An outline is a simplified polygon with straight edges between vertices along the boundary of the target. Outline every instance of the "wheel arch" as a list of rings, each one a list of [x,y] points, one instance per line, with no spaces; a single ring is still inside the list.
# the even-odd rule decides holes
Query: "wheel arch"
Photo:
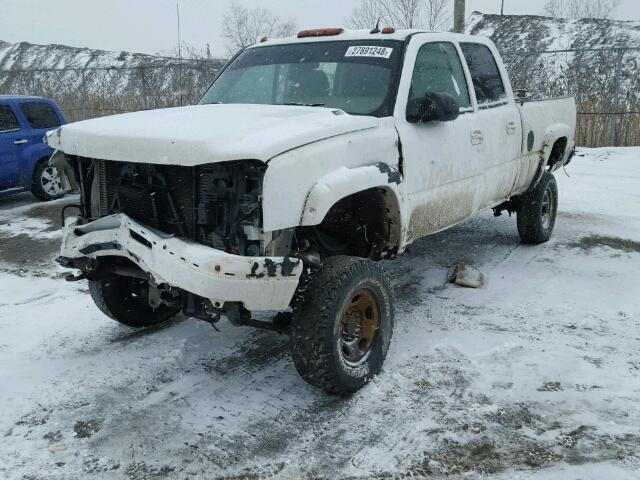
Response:
[[[568,163],[574,150],[575,142],[573,135],[573,131],[567,124],[552,124],[545,132],[542,148],[539,159],[539,164],[535,175],[528,189],[531,190],[537,186],[545,171],[553,172]]]
[[[543,168],[547,168],[553,171],[565,164],[569,157],[574,145],[570,144],[569,139],[573,138],[571,127],[565,124],[558,123],[548,127],[545,133],[542,148],[542,153],[541,157]]]
[[[339,253],[365,258],[378,259],[398,251],[401,245],[401,213],[399,199],[396,191],[388,186],[380,185],[351,193],[338,199],[329,207],[323,206],[321,221],[314,221],[301,225],[298,229],[314,235],[324,235],[336,239],[340,245],[345,249]]]
[[[388,192],[395,202],[395,206],[399,205],[397,187],[401,180],[401,175],[398,170],[384,163],[377,164],[354,168],[342,167],[324,176],[317,181],[306,196],[300,221],[300,226],[310,226],[320,224],[325,218],[330,209],[340,201],[347,197],[376,188],[381,188]]]

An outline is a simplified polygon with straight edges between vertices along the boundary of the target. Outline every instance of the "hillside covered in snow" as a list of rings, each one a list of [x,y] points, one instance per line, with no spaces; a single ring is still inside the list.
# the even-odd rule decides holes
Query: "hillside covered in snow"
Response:
[[[73,47],[61,45],[38,45],[25,42],[13,44],[0,40],[0,71],[5,70],[63,69],[78,68],[82,69],[93,68],[132,68],[142,66],[162,65],[173,59],[138,53],[122,52],[114,52]]]
[[[467,33],[491,38],[500,51],[507,66],[513,86],[531,91],[534,96],[549,96],[576,95],[579,113],[578,132],[579,143],[583,145],[610,145],[616,138],[619,145],[640,145],[640,115],[632,112],[640,112],[640,21],[615,21],[595,19],[567,19],[538,16],[490,15],[474,12],[467,21]]]
[[[640,21],[617,21],[594,19],[569,19],[527,15],[493,15],[474,12],[467,21],[467,33],[491,38],[500,50],[504,52],[525,51],[542,51],[572,49],[599,48],[640,48]]]
[[[181,62],[176,58],[126,52],[114,52],[57,45],[37,45],[24,42],[12,44],[0,40],[0,94],[18,94],[39,95],[52,98],[59,102],[71,120],[75,120],[126,111],[172,106],[192,103],[198,99],[223,64],[223,60],[185,60]]]

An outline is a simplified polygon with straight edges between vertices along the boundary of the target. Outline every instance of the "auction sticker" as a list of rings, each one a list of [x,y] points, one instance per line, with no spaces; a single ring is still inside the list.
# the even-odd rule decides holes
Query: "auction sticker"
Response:
[[[384,58],[388,59],[393,52],[393,48],[376,46],[350,46],[347,50],[345,56],[348,57],[369,57]]]

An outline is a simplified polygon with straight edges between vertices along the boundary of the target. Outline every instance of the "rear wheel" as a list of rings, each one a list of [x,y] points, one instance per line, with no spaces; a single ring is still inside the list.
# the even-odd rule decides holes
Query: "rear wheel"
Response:
[[[148,285],[147,281],[128,277],[118,276],[105,280],[89,280],[89,286],[90,294],[95,304],[104,314],[120,323],[133,327],[145,327],[157,324],[170,319],[180,312],[180,306],[170,307],[165,304],[153,309],[148,303]]]
[[[47,160],[41,160],[36,166],[34,171],[31,190],[33,195],[39,199],[45,201],[61,198],[64,194],[61,179],[58,170],[54,167],[49,165]]]
[[[380,264],[366,259],[343,256],[326,258],[321,270],[314,275],[306,288],[305,297],[295,309],[291,330],[293,360],[298,371],[306,381],[331,393],[350,394],[358,390],[380,371],[388,350],[393,328],[393,307],[392,288]]]
[[[517,223],[518,231],[523,242],[535,244],[543,243],[549,240],[554,229],[557,214],[558,200],[558,191],[556,181],[553,175],[549,172],[545,172],[536,187],[522,196],[517,214]]]

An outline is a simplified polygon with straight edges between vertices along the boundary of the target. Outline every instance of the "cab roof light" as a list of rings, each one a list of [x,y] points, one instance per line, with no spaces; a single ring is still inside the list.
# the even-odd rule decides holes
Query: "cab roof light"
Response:
[[[297,38],[319,37],[324,36],[335,36],[343,33],[345,29],[341,28],[322,28],[320,29],[312,29],[300,31],[297,36]]]
[[[383,34],[390,34],[395,33],[395,28],[391,27],[384,27],[381,32]]]
[[[266,36],[265,36],[260,39],[260,43],[263,43],[268,41],[268,37]]]

